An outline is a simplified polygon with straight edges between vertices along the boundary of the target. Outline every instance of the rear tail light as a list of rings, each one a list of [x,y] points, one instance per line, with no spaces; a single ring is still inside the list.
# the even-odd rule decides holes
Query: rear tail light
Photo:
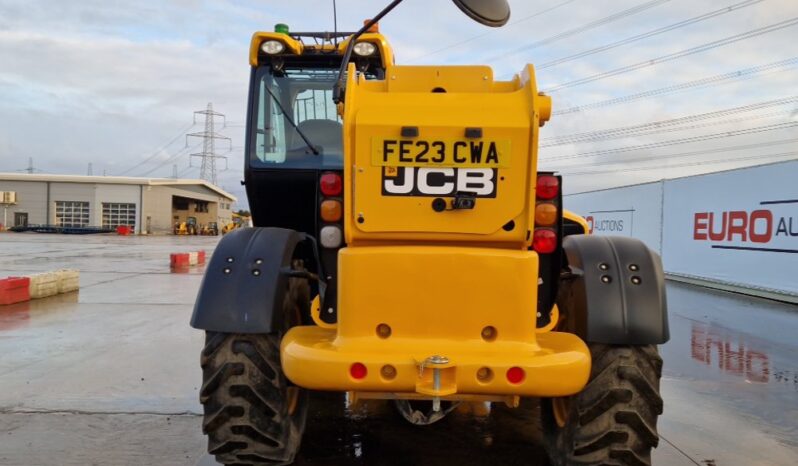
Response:
[[[555,204],[550,202],[542,202],[537,204],[535,212],[535,224],[539,226],[551,226],[556,224],[558,216],[558,210]]]
[[[552,229],[544,228],[539,228],[534,231],[533,242],[533,248],[536,252],[544,254],[552,253],[556,250],[558,241],[556,233]]]
[[[518,367],[512,367],[507,370],[506,377],[509,383],[514,384],[519,384],[524,380],[525,376],[525,372],[522,368]]]
[[[536,198],[537,202],[535,208],[534,221],[535,227],[532,240],[532,248],[537,252],[541,254],[549,254],[555,252],[557,249],[559,241],[557,232],[558,222],[561,214],[560,203],[560,181],[559,177],[549,174],[542,174],[538,176],[536,186]]]
[[[342,217],[342,205],[340,201],[336,200],[328,200],[330,199],[322,201],[320,208],[320,215],[322,219],[326,222],[338,222]]]
[[[361,363],[357,362],[350,365],[350,373],[351,377],[357,380],[360,380],[366,377],[368,371],[366,366]]]
[[[319,234],[319,241],[322,247],[329,249],[340,248],[343,244],[343,232],[341,222],[343,219],[343,206],[341,197],[343,193],[343,181],[340,173],[333,172],[324,172],[319,179],[319,188],[321,192],[319,208],[318,214],[320,218],[321,222]]]
[[[320,188],[323,195],[328,196],[337,196],[341,194],[342,190],[342,180],[340,176],[336,173],[329,172],[321,175],[320,180]]]
[[[550,175],[542,175],[537,178],[536,193],[538,200],[552,200],[558,196],[560,185],[559,180],[556,176]]]

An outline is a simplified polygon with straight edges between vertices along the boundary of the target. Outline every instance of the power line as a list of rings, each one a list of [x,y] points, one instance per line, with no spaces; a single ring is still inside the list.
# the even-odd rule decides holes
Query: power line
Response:
[[[621,40],[590,49],[582,52],[550,61],[536,67],[537,71],[553,67],[557,65],[622,46],[642,40],[691,25],[762,2],[763,0],[745,0],[745,1],[716,10],[663,27],[659,28]]]
[[[191,150],[195,149],[201,145],[201,142],[193,146],[186,146],[176,153],[170,156],[165,160],[153,168],[150,169],[138,176],[144,176],[148,175],[157,170],[167,165],[172,163],[176,160],[181,156],[184,155]]]
[[[700,121],[749,112],[771,107],[784,105],[798,101],[798,96],[772,100],[710,112],[690,115],[682,117],[623,127],[571,134],[541,139],[541,148],[586,142],[592,142],[633,136],[657,134],[662,132],[677,131],[704,127],[700,125],[670,129],[666,128]],[[724,120],[726,121],[712,123],[704,126],[711,126],[736,122],[740,120]],[[749,118],[781,115],[785,112],[778,112]]]
[[[782,157],[793,157],[798,155],[797,151],[774,154],[769,154],[754,156],[742,157],[731,159],[726,158],[722,159],[694,162],[646,167],[637,167],[615,170],[605,170],[578,172],[564,172],[563,176],[573,176],[592,175],[638,171],[658,170],[694,166],[698,166],[725,163],[735,163],[740,161]]]
[[[462,45],[487,36],[497,31],[497,29],[492,29],[487,32],[469,38],[449,45],[439,49],[412,58],[407,62],[410,63],[415,62],[419,60]],[[577,0],[567,0],[527,16],[515,21],[511,22],[502,28],[503,31],[510,27],[542,15],[573,2]]]
[[[592,143],[609,140],[622,139],[685,131],[731,124],[743,122],[751,122],[755,120],[770,119],[777,117],[782,117],[789,114],[789,111],[781,111],[749,116],[741,117],[682,126],[678,126],[669,128],[654,129],[626,134],[617,134],[571,142],[553,144],[549,144],[539,147],[550,147],[582,143]]]
[[[182,177],[186,174],[193,169],[195,169],[198,167],[190,166],[190,165],[185,168],[186,169],[181,170],[178,176],[178,177]]]
[[[543,92],[550,93],[558,92],[563,89],[577,86],[611,77],[674,60],[687,56],[706,51],[730,44],[787,28],[798,24],[798,16],[772,25],[756,29],[680,51],[634,64],[625,66],[583,78],[567,82],[553,87]]]
[[[157,149],[149,156],[143,160],[123,171],[118,174],[119,177],[126,174],[144,164],[150,161],[159,155],[164,150],[185,135],[184,134],[196,123],[192,123],[183,129],[173,138],[168,142]]]
[[[798,56],[766,64],[690,81],[676,85],[673,85],[629,95],[605,100],[592,103],[569,107],[561,110],[557,110],[553,112],[554,116],[581,112],[586,110],[605,107],[630,102],[641,99],[669,94],[683,90],[718,85],[736,79],[751,77],[761,73],[773,71],[785,71],[781,68],[789,67],[798,63]]]
[[[588,23],[578,27],[556,34],[504,53],[488,58],[485,62],[493,62],[505,57],[513,55],[540,47],[587,31],[636,14],[670,1],[671,0],[652,0],[633,7]]]
[[[798,122],[786,122],[745,129],[729,131],[685,138],[674,139],[653,143],[639,145],[627,146],[617,148],[591,151],[571,155],[546,158],[545,161],[553,161],[589,157],[601,156],[611,154],[650,149],[690,143],[736,136],[759,133],[789,128],[798,126]]]
[[[632,163],[651,161],[656,160],[656,161],[669,160],[700,155],[731,152],[745,150],[751,150],[788,144],[793,144],[798,142],[798,138],[780,140],[749,144],[723,147],[718,148],[684,152],[661,155],[654,155],[623,160],[595,161],[586,164],[578,165],[583,168],[612,165],[625,165]]]

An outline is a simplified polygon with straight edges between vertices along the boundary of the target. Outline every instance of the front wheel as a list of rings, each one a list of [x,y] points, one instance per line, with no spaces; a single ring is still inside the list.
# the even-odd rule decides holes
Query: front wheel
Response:
[[[542,422],[550,457],[554,466],[591,465],[638,466],[651,466],[651,450],[657,446],[659,438],[656,427],[657,419],[663,409],[663,402],[659,392],[662,362],[655,345],[629,346],[589,344],[593,361],[590,379],[583,391],[571,397],[542,400]]]

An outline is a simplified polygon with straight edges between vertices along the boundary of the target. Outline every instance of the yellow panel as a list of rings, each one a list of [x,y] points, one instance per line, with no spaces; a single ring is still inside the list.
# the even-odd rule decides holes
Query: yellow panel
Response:
[[[391,326],[393,338],[455,338],[461,340],[479,340],[484,326],[496,327],[500,341],[511,340],[535,343],[538,258],[536,252],[481,248],[418,246],[377,247],[345,248],[339,251],[338,278],[340,284],[338,328],[340,339],[374,334],[377,326],[382,323]]]
[[[528,67],[522,75],[508,82],[495,82],[489,67],[480,66],[432,67],[412,67],[396,66],[388,69],[385,81],[356,80],[351,66],[347,85],[344,120],[345,178],[345,214],[347,243],[354,246],[370,241],[445,241],[463,243],[478,242],[520,249],[526,247],[527,234],[533,214],[537,135],[541,117],[551,100],[536,93],[533,68]],[[385,154],[382,147],[385,140],[428,142],[438,141],[446,145],[496,142],[502,155],[498,163],[467,163],[455,168],[434,165],[399,159],[399,155]],[[451,207],[456,193],[465,191],[477,194],[475,209],[454,211]],[[417,127],[419,135],[413,138],[401,138],[402,127]],[[434,211],[432,203],[437,198],[442,198],[448,208],[442,212]],[[479,128],[482,137],[466,138],[466,128]],[[452,154],[442,165],[453,165]],[[447,92],[433,92],[437,87]]]
[[[442,89],[449,93],[459,93],[464,92],[481,93],[509,92],[518,90],[519,86],[515,84],[509,89],[499,89],[493,79],[493,70],[488,66],[470,66],[395,66],[389,71],[387,81],[387,92],[419,92],[428,93],[436,89]]]

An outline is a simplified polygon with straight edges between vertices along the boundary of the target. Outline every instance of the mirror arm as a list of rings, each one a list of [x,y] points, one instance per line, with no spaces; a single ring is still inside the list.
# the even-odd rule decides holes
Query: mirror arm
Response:
[[[393,0],[389,5],[365,24],[362,28],[352,35],[345,51],[336,81],[333,88],[333,100],[336,105],[343,101],[345,84],[343,78],[349,63],[354,46],[358,38],[380,20],[403,0]]]

